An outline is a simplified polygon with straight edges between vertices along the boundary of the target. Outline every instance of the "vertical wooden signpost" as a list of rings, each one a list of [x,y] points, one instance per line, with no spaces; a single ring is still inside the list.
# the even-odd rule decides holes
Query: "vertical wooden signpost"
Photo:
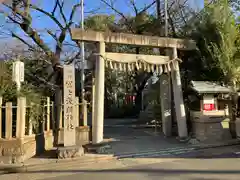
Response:
[[[77,124],[76,119],[75,115],[74,117],[75,99],[75,70],[73,65],[64,65],[64,109],[64,146],[75,146],[76,144],[76,134],[75,129]]]
[[[14,62],[13,65],[12,77],[14,82],[16,82],[17,87],[18,91],[20,90],[21,86],[21,82],[24,82],[24,63],[19,60],[18,60]]]

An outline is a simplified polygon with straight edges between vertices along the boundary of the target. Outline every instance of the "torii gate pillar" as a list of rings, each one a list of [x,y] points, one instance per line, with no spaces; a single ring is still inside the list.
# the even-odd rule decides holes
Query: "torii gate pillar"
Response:
[[[92,133],[92,143],[95,144],[101,143],[103,140],[104,119],[104,97],[105,73],[105,65],[104,58],[103,58],[105,55],[105,42],[101,41],[102,42],[97,42],[97,54],[96,59],[95,78],[95,91],[93,96],[94,98],[94,104],[93,108],[94,108],[93,112]]]
[[[176,67],[171,67],[171,68],[173,71],[171,73],[173,96],[175,111],[175,115],[177,123],[178,129],[178,136],[183,139],[188,137],[188,132],[187,128],[186,115],[184,103],[183,98],[182,88],[180,71],[179,69],[179,65],[178,61],[175,61],[174,66]],[[175,46],[174,48],[170,48],[167,50],[167,54],[171,59],[175,59],[178,58],[177,49]]]

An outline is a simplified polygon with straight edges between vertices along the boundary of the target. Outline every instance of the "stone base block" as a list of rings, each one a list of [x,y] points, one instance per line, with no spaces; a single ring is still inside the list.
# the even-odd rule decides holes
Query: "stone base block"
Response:
[[[91,134],[90,132],[90,128],[87,126],[79,126],[81,127],[76,127],[76,145],[84,145],[89,144],[90,138],[89,134]],[[63,144],[64,140],[64,128],[61,128],[59,131],[59,137],[58,142],[59,140],[58,144]]]
[[[59,159],[63,159],[72,158],[79,157],[84,155],[84,150],[82,146],[69,146],[67,147],[58,147],[57,150],[57,158]]]
[[[232,139],[229,128],[229,120],[225,121],[224,118],[218,117],[220,118],[216,118],[202,117],[203,118],[195,119],[196,120],[192,121],[193,133],[194,137],[199,141],[205,143],[214,143],[221,142],[226,140],[230,140]]]
[[[108,154],[112,153],[111,148],[111,146],[107,143],[100,143],[98,144],[89,144],[85,146],[86,151],[89,153],[104,154]]]

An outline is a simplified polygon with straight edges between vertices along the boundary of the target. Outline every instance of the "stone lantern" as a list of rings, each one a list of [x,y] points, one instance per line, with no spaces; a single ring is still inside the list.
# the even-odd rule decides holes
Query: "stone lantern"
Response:
[[[203,81],[192,81],[189,86],[188,96],[190,115],[190,122],[191,130],[196,139],[201,142],[211,143],[216,142],[220,142],[224,140],[231,139],[231,136],[229,128],[229,110],[228,110],[230,102],[230,97],[231,89],[222,85],[213,82]]]

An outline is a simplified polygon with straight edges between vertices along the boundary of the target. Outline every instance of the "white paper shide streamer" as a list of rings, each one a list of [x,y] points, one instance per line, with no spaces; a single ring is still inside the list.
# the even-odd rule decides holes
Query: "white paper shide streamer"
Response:
[[[171,60],[163,64],[154,63],[150,63],[143,60],[138,60],[134,62],[134,61],[129,62],[125,61],[118,61],[110,59],[105,59],[105,64],[106,68],[109,68],[116,71],[125,71],[123,72],[131,71],[129,72],[137,70],[140,71],[154,72],[160,75],[163,73],[168,73],[172,71],[173,70],[171,69],[176,70],[178,66],[177,65],[178,61],[182,61],[181,60],[177,58],[172,60]]]

